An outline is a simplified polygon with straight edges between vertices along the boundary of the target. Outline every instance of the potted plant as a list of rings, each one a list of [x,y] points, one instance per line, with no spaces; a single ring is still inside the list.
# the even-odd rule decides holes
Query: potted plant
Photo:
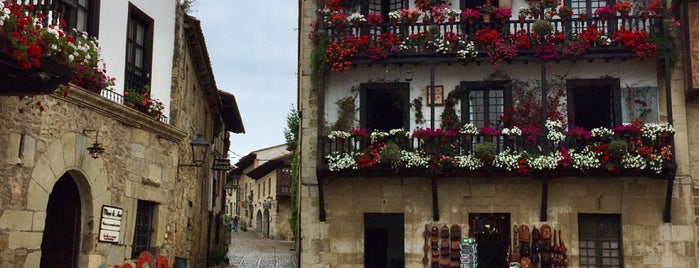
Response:
[[[401,18],[404,22],[408,22],[412,25],[414,25],[421,15],[421,11],[418,9],[402,9],[400,14]]]
[[[480,128],[479,127],[479,132],[484,135],[487,141],[492,141],[493,136],[498,136],[500,135],[500,131],[490,126],[484,126]]]
[[[375,27],[384,22],[384,20],[381,14],[380,13],[372,12],[367,15],[366,19],[369,25]]]
[[[494,12],[493,11],[493,16],[495,19],[499,19],[502,23],[504,23],[512,16],[512,12],[511,9],[507,8],[496,8]]]
[[[368,132],[365,128],[361,128],[354,128],[349,131],[350,134],[353,135],[356,141],[360,141],[360,142],[364,139],[369,137],[369,133]]]
[[[529,9],[524,7],[520,7],[519,11],[518,12],[518,19],[520,23],[524,23],[526,18],[526,17],[530,15],[530,11]]]
[[[463,125],[461,129],[459,131],[464,137],[467,141],[471,141],[473,136],[478,135],[479,133],[478,129],[475,125],[471,123],[466,123],[468,124]]]
[[[359,27],[360,24],[367,21],[364,15],[359,13],[352,13],[347,17],[347,21],[351,22],[354,26],[355,27]]]
[[[469,24],[473,24],[475,21],[476,20],[480,19],[480,13],[478,10],[467,8],[468,9],[464,9],[461,15],[462,20],[470,22],[469,23]]]
[[[485,23],[489,23],[490,21],[491,15],[495,12],[496,8],[495,7],[491,5],[489,0],[487,0],[485,4],[477,7]]]
[[[565,5],[563,5],[558,8],[558,15],[561,19],[562,21],[566,21],[572,17],[573,13],[573,9]]]
[[[606,5],[596,9],[594,12],[594,14],[600,18],[601,20],[605,20],[609,17],[615,16],[614,15],[615,11],[610,6]]]
[[[496,145],[493,143],[478,143],[474,145],[474,156],[480,160],[484,162],[489,162],[493,160],[496,154]]]
[[[456,18],[460,16],[461,12],[461,10],[457,9],[448,9],[447,12],[448,20],[450,24],[454,24],[456,22]]]
[[[537,20],[533,23],[532,27],[532,31],[538,35],[536,36],[544,36],[550,34],[553,29],[553,26],[552,26],[550,21],[544,20]]]
[[[616,2],[613,6],[614,10],[620,13],[622,18],[625,19],[627,19],[631,10],[633,6],[631,2],[627,1],[623,1],[619,2]]]
[[[390,22],[393,26],[396,26],[398,21],[401,20],[401,10],[395,10],[390,12],[389,11],[388,15]]]
[[[575,138],[576,141],[589,140],[591,136],[591,132],[581,127],[576,126],[568,130],[568,131],[567,135]]]

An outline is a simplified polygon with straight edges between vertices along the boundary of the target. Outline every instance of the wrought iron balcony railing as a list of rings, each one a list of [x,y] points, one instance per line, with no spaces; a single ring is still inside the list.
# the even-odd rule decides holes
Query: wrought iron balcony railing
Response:
[[[363,37],[362,42],[372,44],[381,44],[387,33],[400,40],[403,45],[388,49],[385,57],[379,60],[384,63],[422,62],[427,58],[433,58],[440,62],[481,62],[488,59],[487,44],[476,41],[476,33],[482,29],[497,29],[508,42],[514,42],[517,46],[517,55],[510,60],[529,61],[540,61],[541,57],[535,57],[538,39],[529,40],[530,46],[520,42],[515,35],[535,37],[533,26],[536,20],[494,20],[487,23],[481,20],[470,23],[468,21],[435,23],[410,23],[406,22],[386,23],[374,26],[363,23],[358,25],[346,24],[337,26],[327,25],[325,29],[331,42],[345,42],[350,38],[358,40]],[[661,37],[664,30],[661,17],[629,16],[627,17],[611,17],[607,18],[593,17],[583,19],[579,17],[562,20],[557,18],[548,20],[553,28],[553,34],[561,44],[558,48],[559,56],[550,60],[559,60],[567,57],[561,53],[562,43],[568,40],[574,41],[583,38],[579,35],[592,27],[598,31],[602,40],[591,42],[589,47],[584,54],[572,59],[624,59],[636,57],[633,49],[613,38],[619,30],[636,31],[645,31],[652,37]],[[476,57],[464,59],[457,58],[457,44],[439,45],[429,41],[411,39],[423,33],[428,33],[439,38],[443,38],[447,35],[459,35],[466,41],[474,41],[477,53]],[[359,50],[352,58],[352,64],[368,64],[378,59],[368,53]]]

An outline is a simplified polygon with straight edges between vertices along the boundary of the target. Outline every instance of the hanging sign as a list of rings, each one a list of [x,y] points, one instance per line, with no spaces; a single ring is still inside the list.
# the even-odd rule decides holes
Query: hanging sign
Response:
[[[119,242],[121,223],[122,223],[123,209],[120,208],[103,205],[101,214],[99,236],[99,242],[117,243]]]
[[[229,170],[230,168],[230,160],[228,159],[217,159],[215,158],[213,162],[213,167],[211,167],[215,170]]]

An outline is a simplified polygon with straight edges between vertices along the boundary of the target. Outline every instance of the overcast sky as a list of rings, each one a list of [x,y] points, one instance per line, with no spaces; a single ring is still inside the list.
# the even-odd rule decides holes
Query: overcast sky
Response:
[[[284,143],[283,131],[286,126],[286,117],[292,106],[296,106],[297,86],[296,74],[297,70],[297,29],[298,1],[294,0],[233,1],[229,0],[196,0],[191,14],[200,20],[218,88],[234,94],[241,114],[246,134],[231,134],[231,163],[236,163],[239,158],[255,150]]]

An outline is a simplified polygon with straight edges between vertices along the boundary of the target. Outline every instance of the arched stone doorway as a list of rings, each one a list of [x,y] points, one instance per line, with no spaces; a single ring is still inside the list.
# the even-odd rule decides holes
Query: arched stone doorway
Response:
[[[263,235],[265,238],[269,238],[270,236],[270,214],[269,209],[264,209],[263,224]]]
[[[262,233],[263,224],[262,215],[262,211],[260,210],[257,211],[256,220],[256,225],[255,232],[256,232],[261,235]]]
[[[56,182],[49,197],[46,214],[45,227],[42,240],[41,249],[41,267],[78,267],[78,256],[80,245],[81,223],[81,200],[79,191],[74,179],[70,175],[66,173]]]

